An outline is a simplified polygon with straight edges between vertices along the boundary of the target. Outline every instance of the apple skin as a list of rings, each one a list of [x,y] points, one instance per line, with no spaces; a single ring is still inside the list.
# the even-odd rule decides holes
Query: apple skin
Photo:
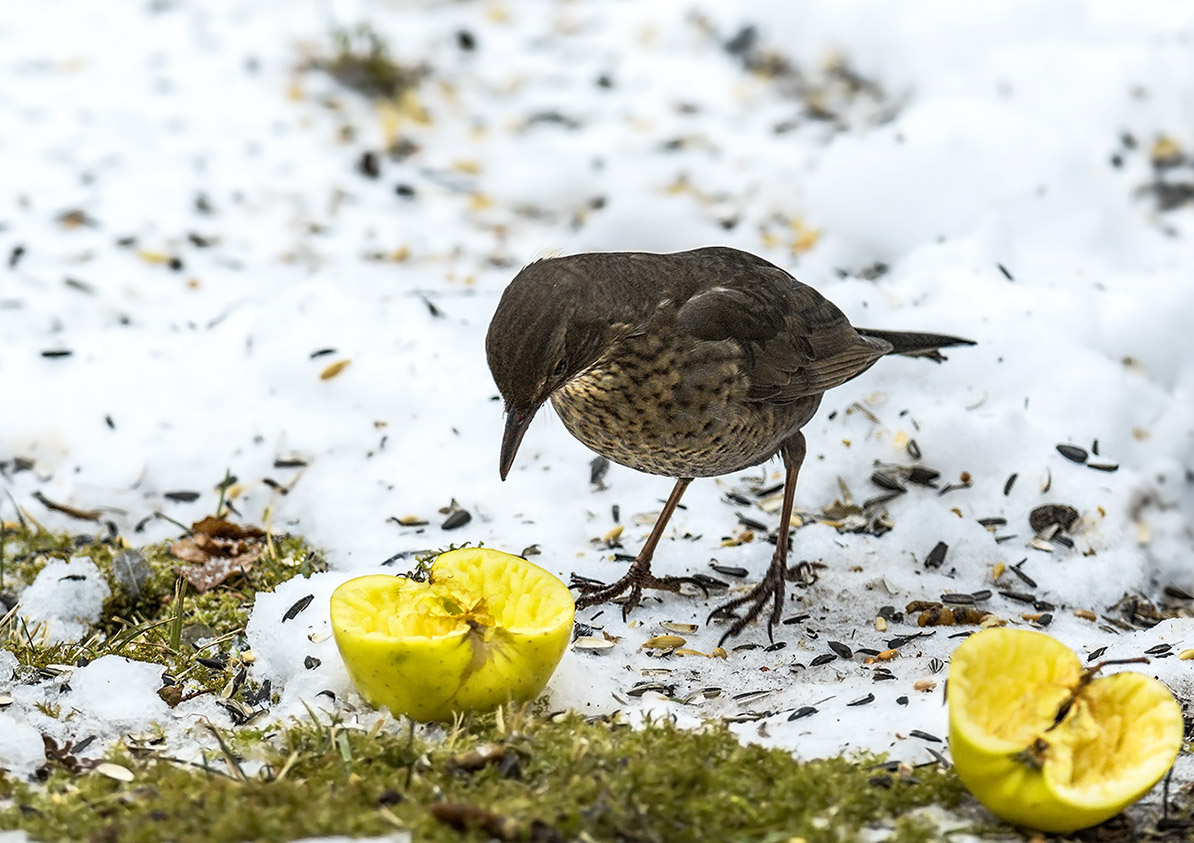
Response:
[[[432,565],[429,583],[383,575],[361,577],[341,585],[331,597],[331,613],[334,636],[352,681],[369,704],[420,720],[446,720],[461,712],[490,710],[504,703],[531,700],[542,692],[568,646],[575,607],[566,586],[553,575],[522,558],[483,548],[467,548],[441,554]],[[431,616],[430,622],[400,620],[398,629],[385,629],[385,614]]]
[[[1164,683],[1132,671],[1094,679],[1087,677],[1075,653],[1055,639],[1033,631],[1000,628],[983,631],[967,639],[953,654],[949,688],[950,746],[959,777],[980,802],[995,815],[1015,825],[1055,833],[1067,833],[1106,821],[1147,793],[1171,767],[1181,747],[1184,728],[1180,706]],[[1065,716],[1053,725],[1068,702]]]

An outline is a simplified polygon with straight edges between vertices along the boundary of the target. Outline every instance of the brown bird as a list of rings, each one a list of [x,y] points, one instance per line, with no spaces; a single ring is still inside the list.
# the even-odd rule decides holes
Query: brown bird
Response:
[[[625,596],[624,616],[639,602],[643,588],[677,591],[693,578],[654,576],[650,562],[667,523],[692,479],[726,474],[757,465],[779,454],[786,470],[777,544],[767,575],[751,592],[716,609],[712,616],[726,618],[743,609],[723,638],[739,634],[770,602],[769,631],[780,619],[784,598],[793,496],[806,446],[801,428],[814,416],[825,391],[858,376],[883,356],[891,353],[942,360],[938,348],[974,343],[947,335],[855,329],[837,307],[784,270],[754,255],[727,247],[708,247],[680,253],[593,253],[540,260],[524,268],[505,289],[487,332],[486,347],[489,367],[505,403],[506,420],[500,454],[500,474],[504,481],[532,417],[549,398],[569,432],[591,449],[613,461],[641,471],[678,479],[651,533],[624,577],[609,585],[582,583],[578,608]]]

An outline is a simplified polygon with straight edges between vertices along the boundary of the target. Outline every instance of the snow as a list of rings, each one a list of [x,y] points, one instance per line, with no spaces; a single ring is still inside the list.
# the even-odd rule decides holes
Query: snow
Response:
[[[110,596],[110,589],[95,564],[87,557],[74,557],[67,561],[53,560],[46,564],[28,587],[21,591],[19,617],[25,622],[36,639],[48,644],[78,641],[86,634],[90,624],[94,624],[101,616],[104,601]]]
[[[170,715],[169,707],[156,693],[162,687],[161,666],[113,655],[106,655],[75,671],[69,680],[69,691],[60,698],[64,706],[73,709],[85,720],[93,720],[108,727],[123,732],[148,730],[153,724],[167,721]]]
[[[1184,618],[1132,633],[1073,615],[1076,608],[1111,617],[1124,594],[1159,600],[1166,585],[1194,592],[1194,297],[1188,272],[1194,203],[1162,211],[1147,184],[1194,180],[1189,164],[1155,173],[1148,152],[1160,135],[1194,151],[1194,7],[1158,2],[807,4],[680,2],[315,4],[232,0],[148,5],[65,0],[23,6],[0,22],[0,259],[24,251],[0,271],[0,374],[9,408],[0,427],[4,520],[17,504],[51,528],[81,528],[32,496],[103,511],[133,541],[175,535],[158,510],[185,524],[211,512],[226,467],[244,484],[237,510],[324,547],[334,570],[259,596],[248,632],[256,678],[274,683],[277,716],[305,715],[304,703],[364,713],[327,634],[327,598],[334,586],[399,554],[471,541],[515,552],[536,544],[543,567],[611,580],[624,570],[598,542],[621,512],[623,552],[636,552],[672,483],[612,466],[601,487],[588,484],[590,455],[545,409],[530,427],[508,482],[496,477],[502,411],[484,361],[483,334],[501,289],[524,263],[547,253],[735,245],[787,267],[864,326],[960,333],[979,345],[951,351],[946,364],[894,358],[828,394],[811,424],[796,504],[807,520],[849,491],[857,503],[874,495],[874,462],[910,465],[909,437],[946,484],[971,483],[943,494],[917,485],[886,506],[895,528],[878,538],[813,523],[794,534],[793,558],[822,563],[816,584],[791,590],[777,650],[731,648],[769,642],[760,626],[729,643],[729,658],[655,657],[639,648],[667,620],[700,624],[687,646],[708,654],[724,628],[704,622],[723,596],[653,595],[623,623],[616,607],[582,611],[577,619],[620,638],[609,653],[568,652],[549,688],[552,707],[672,715],[684,723],[751,710],[774,715],[734,726],[742,736],[808,757],[873,748],[916,763],[943,746],[908,736],[913,729],[944,737],[943,669],[962,629],[943,626],[901,648],[884,682],[859,657],[811,666],[831,641],[883,650],[889,639],[919,631],[913,621],[875,630],[878,609],[955,592],[1025,590],[1056,606],[1048,631],[1084,654],[1131,657],[1158,643],[1194,647],[1194,622]],[[300,65],[333,23],[373,25],[404,62],[429,68],[417,95],[429,121],[396,117],[397,131],[419,149],[370,181],[354,169],[361,153],[384,145],[387,121],[366,101]],[[762,576],[772,549],[763,541],[721,546],[741,531],[736,512],[774,527],[777,516],[724,498],[780,479],[777,464],[693,485],[654,559],[657,574],[710,573],[710,559]],[[227,725],[227,715],[204,699],[166,711],[150,669],[104,658],[75,672],[69,696],[111,735],[156,720],[180,735],[202,715]],[[26,618],[48,621],[56,641],[100,601],[94,577],[62,581],[88,562],[53,563],[21,597]],[[0,764],[26,772],[35,753],[30,728],[80,735],[36,712],[46,692],[14,684],[0,733]],[[1072,549],[1032,550],[1027,513],[1042,503],[1067,503],[1082,513]],[[750,23],[761,55],[780,54],[798,74],[751,73],[721,46]],[[1194,688],[1188,661],[1162,657],[1143,667],[1188,701]],[[1113,474],[1065,461],[1054,446],[1096,441]],[[1032,608],[995,594],[980,605],[1017,625]],[[832,72],[833,58],[880,89],[853,94]],[[438,527],[453,498],[474,517],[455,532]],[[800,90],[812,89],[837,116],[810,120]],[[645,678],[675,687],[670,699],[626,692]],[[993,568],[1022,561],[1036,588]],[[940,570],[923,564],[939,540],[950,547]],[[1006,517],[1001,544],[976,519]],[[91,222],[67,229],[59,214],[83,209]],[[288,623],[281,616],[307,593],[312,605]],[[204,493],[189,505],[164,497],[176,489]],[[336,359],[352,363],[330,381],[318,374]],[[392,519],[412,513],[432,523],[404,529]],[[305,459],[304,470],[275,468],[276,458]],[[473,53],[456,45],[462,28],[477,38]],[[137,250],[180,258],[178,271]]]

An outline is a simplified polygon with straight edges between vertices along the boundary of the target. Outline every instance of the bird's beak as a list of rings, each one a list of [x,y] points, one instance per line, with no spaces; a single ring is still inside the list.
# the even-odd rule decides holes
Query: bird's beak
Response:
[[[515,408],[508,408],[501,447],[500,460],[500,477],[504,481],[508,474],[519,446],[528,427],[538,408],[534,407],[526,410]]]

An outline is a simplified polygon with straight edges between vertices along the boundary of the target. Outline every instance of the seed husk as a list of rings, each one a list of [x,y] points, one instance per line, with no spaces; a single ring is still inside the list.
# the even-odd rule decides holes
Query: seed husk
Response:
[[[591,636],[579,636],[573,643],[574,649],[595,652],[604,652],[614,647],[615,642],[609,640],[601,637]]]

